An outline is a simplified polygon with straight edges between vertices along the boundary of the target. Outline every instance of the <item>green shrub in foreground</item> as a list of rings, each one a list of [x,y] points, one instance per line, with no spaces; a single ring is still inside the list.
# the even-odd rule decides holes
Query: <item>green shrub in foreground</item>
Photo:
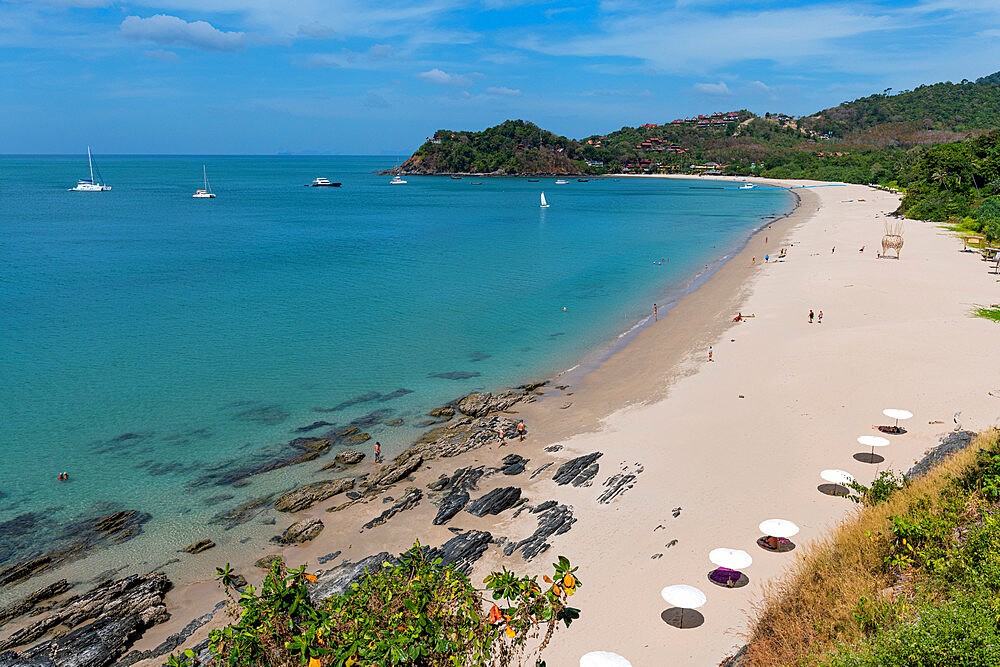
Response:
[[[523,662],[529,641],[536,640],[532,663],[544,666],[539,657],[560,622],[568,626],[580,613],[565,603],[581,585],[570,562],[562,556],[553,566],[553,577],[519,577],[506,570],[490,574],[484,582],[492,600],[488,603],[467,577],[453,567],[442,567],[439,559],[429,560],[419,543],[398,558],[398,564],[384,564],[381,571],[369,573],[348,592],[325,599],[316,606],[309,601],[307,583],[317,579],[303,568],[288,571],[280,561],[275,563],[258,590],[248,586],[238,599],[232,599],[230,612],[237,622],[211,633],[210,644],[217,664],[233,667],[363,667],[389,665],[421,667],[505,666]],[[171,665],[190,667],[198,664],[192,651],[171,658]],[[218,569],[218,577],[229,595],[234,580],[229,567]]]

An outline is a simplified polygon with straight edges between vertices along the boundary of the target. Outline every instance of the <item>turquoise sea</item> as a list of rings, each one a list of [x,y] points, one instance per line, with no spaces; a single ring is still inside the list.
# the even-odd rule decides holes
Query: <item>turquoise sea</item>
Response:
[[[226,472],[296,437],[292,430],[319,420],[345,426],[356,419],[393,454],[411,442],[428,410],[471,391],[496,389],[552,375],[613,348],[614,341],[650,316],[653,303],[674,300],[706,270],[739,249],[754,229],[795,204],[787,191],[765,188],[745,192],[720,183],[620,178],[556,185],[553,180],[412,177],[397,187],[373,171],[394,166],[393,157],[96,157],[111,192],[67,192],[87,171],[86,155],[63,157],[0,157],[0,510],[0,568],[66,539],[78,519],[129,508],[152,514],[142,536],[132,541],[127,563],[139,569],[162,558],[161,548],[209,535],[222,545],[266,528],[223,530],[207,521],[245,500],[316,479],[317,462],[255,477],[246,488],[215,484],[205,470]],[[217,199],[193,199],[205,165]],[[319,175],[344,183],[342,188],[303,188]],[[88,559],[95,574],[106,567],[99,552]],[[69,482],[56,481],[61,470],[71,473]],[[542,190],[552,207],[538,207]]]

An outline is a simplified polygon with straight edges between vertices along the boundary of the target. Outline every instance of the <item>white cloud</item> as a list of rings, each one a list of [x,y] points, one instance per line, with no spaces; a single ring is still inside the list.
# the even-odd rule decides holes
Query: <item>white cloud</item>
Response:
[[[310,22],[299,26],[296,32],[297,36],[311,39],[326,40],[337,38],[337,34],[331,27],[321,23],[318,21],[314,20]]]
[[[519,89],[513,89],[506,87],[487,87],[485,90],[486,93],[492,95],[510,97],[518,97],[522,95],[522,91]]]
[[[424,81],[434,84],[464,88],[472,86],[472,80],[467,76],[447,73],[438,68],[434,68],[428,71],[419,73],[417,77]]]
[[[733,94],[726,83],[723,81],[716,83],[695,83],[692,88],[697,92],[707,95],[718,96],[729,96]]]
[[[747,86],[748,88],[767,93],[773,92],[772,88],[759,80],[755,80],[750,82]]]
[[[247,44],[246,34],[242,32],[228,32],[217,29],[207,22],[203,21],[188,22],[174,16],[158,14],[147,18],[141,18],[137,16],[129,16],[122,22],[120,29],[123,36],[129,39],[151,42],[162,45],[188,47],[208,51],[235,51],[244,49]]]

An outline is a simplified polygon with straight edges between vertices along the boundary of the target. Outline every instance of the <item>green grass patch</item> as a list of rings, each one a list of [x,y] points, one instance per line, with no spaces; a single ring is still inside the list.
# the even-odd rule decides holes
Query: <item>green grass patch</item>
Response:
[[[994,321],[995,322],[1000,323],[1000,308],[977,307],[973,311],[974,316]]]

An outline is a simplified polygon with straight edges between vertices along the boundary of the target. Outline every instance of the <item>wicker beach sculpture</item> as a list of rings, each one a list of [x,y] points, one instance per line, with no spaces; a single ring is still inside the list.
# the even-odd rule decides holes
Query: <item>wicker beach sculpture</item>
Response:
[[[900,251],[903,245],[903,237],[902,233],[903,221],[894,222],[885,221],[884,224],[885,233],[881,241],[883,258],[887,256],[887,252],[890,248],[895,251],[897,260],[900,256]]]

